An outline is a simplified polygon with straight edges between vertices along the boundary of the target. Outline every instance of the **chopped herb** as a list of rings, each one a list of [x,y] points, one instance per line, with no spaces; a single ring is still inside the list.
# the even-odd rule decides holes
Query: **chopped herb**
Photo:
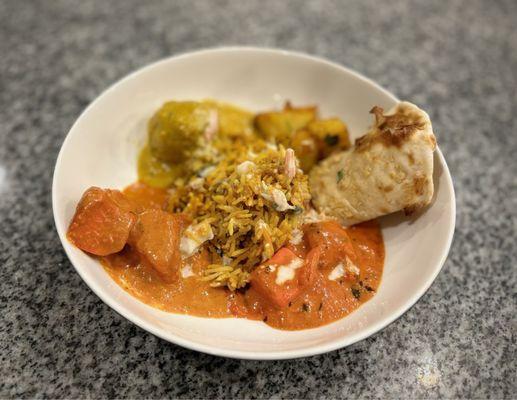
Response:
[[[321,302],[319,306],[318,311],[321,311],[323,306],[323,302]]]
[[[352,287],[351,290],[354,297],[359,300],[361,293],[359,289],[355,288]]]
[[[365,286],[365,289],[370,292],[374,291],[374,289],[369,286]]]
[[[288,307],[291,307],[292,306],[292,302],[290,301],[288,305]]]
[[[334,146],[338,144],[339,142],[339,136],[337,135],[331,135],[327,134],[324,138],[325,143],[329,146]]]
[[[337,181],[338,183],[342,180],[344,176],[344,172],[343,170],[339,170],[337,173]]]
[[[293,206],[295,207],[294,209],[290,210],[291,213],[297,215],[303,213],[304,209],[301,207],[297,205]]]
[[[302,311],[304,312],[308,312],[310,311],[310,307],[308,303],[303,303],[302,306]]]

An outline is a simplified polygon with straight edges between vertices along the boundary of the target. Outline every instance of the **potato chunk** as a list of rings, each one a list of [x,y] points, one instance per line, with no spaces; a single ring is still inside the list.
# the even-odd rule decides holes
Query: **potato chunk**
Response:
[[[307,129],[317,141],[320,154],[320,159],[328,157],[331,154],[337,151],[349,148],[351,144],[350,141],[347,126],[338,118],[331,118],[311,122],[307,127]]]
[[[304,127],[316,118],[317,114],[317,107],[294,108],[288,102],[282,111],[275,111],[257,114],[254,121],[255,126],[258,131],[266,140],[275,142],[279,144],[288,145],[296,131]]]

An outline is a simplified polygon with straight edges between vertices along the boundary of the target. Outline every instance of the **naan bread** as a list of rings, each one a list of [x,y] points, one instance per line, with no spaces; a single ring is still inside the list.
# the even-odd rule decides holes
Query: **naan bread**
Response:
[[[356,140],[354,147],[350,150],[332,155],[313,168],[310,174],[310,188],[313,202],[317,210],[338,219],[345,225],[350,225],[402,210],[410,214],[430,204],[433,194],[433,152],[437,146],[429,117],[425,112],[409,102],[401,102],[385,115],[381,107],[374,107],[371,111],[375,116],[375,123],[367,134]]]

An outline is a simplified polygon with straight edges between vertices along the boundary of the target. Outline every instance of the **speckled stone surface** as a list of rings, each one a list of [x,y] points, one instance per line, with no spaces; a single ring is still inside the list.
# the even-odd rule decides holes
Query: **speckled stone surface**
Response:
[[[430,1],[268,1],[160,2],[130,1],[3,1],[0,7],[0,398],[23,397],[78,398],[272,398],[513,398],[517,395],[516,338],[517,237],[516,233],[517,179],[517,1]],[[83,283],[64,254],[54,228],[50,192],[53,167],[61,143],[77,116],[105,87],[136,68],[163,57],[198,48],[225,44],[243,44],[281,47],[321,55],[361,71],[399,96],[421,105],[431,115],[440,146],[447,159],[455,183],[458,210],[456,234],[450,255],[440,275],[425,296],[404,316],[374,336],[343,350],[305,359],[277,362],[256,362],[222,359],[186,350],[159,339],[128,322],[102,303]]]

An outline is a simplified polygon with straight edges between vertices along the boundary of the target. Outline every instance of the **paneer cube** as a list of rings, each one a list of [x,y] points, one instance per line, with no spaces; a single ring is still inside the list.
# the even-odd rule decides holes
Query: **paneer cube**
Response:
[[[268,261],[254,270],[251,276],[251,285],[263,298],[276,307],[281,308],[287,307],[291,301],[303,293],[303,290],[314,282],[320,252],[319,248],[311,250],[305,260],[297,256],[290,250],[286,248],[282,248]]]

